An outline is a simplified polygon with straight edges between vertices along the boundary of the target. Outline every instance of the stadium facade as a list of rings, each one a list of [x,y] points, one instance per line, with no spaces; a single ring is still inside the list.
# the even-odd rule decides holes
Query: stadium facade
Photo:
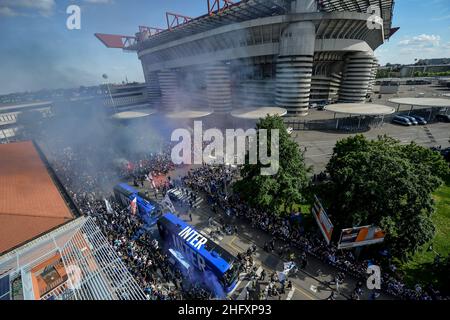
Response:
[[[124,36],[105,34],[95,34],[107,47],[136,52],[142,64],[150,102],[162,111],[171,112],[188,108],[195,109],[207,108],[220,115],[245,107],[279,106],[288,110],[289,115],[306,115],[311,102],[322,101],[364,102],[372,86],[378,64],[373,52],[386,41],[399,28],[392,28],[394,0],[244,0],[236,3],[226,0],[207,0],[208,13],[198,18],[192,18],[167,12],[167,29],[140,26],[136,36]],[[379,8],[379,19],[373,15],[373,8]]]

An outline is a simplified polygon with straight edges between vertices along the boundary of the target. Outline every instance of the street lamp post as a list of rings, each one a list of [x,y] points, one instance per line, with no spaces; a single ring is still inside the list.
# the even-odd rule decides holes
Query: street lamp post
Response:
[[[105,74],[104,74],[101,76],[105,79],[105,83],[107,87],[108,92],[112,105],[114,109],[114,112],[117,113],[117,111],[114,100],[111,93],[110,89],[109,84],[106,80],[108,79],[108,76]]]

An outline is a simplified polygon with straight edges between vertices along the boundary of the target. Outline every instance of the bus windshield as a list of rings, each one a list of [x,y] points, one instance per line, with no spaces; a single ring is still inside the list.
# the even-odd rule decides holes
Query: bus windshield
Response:
[[[233,261],[231,265],[232,265],[232,267],[226,271],[223,275],[222,279],[224,283],[225,287],[230,287],[236,280],[239,275],[240,265],[241,264],[236,261]]]

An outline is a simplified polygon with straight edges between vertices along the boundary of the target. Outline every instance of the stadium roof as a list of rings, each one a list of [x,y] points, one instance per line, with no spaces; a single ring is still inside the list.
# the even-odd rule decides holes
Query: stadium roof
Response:
[[[74,218],[49,174],[45,166],[32,142],[22,142],[0,145],[0,254],[28,241]]]
[[[341,11],[345,11],[360,12],[367,13],[370,6],[378,6],[381,10],[381,16],[384,22],[385,36],[387,38],[391,35],[390,31],[391,27],[393,14],[394,4],[394,0],[322,0],[324,11],[328,12]]]
[[[243,0],[229,6],[229,7],[220,12],[214,12],[211,14],[206,14],[169,29],[159,31],[143,41],[139,42],[131,41],[121,45],[117,44],[119,38],[123,38],[125,36],[114,36],[117,38],[106,46],[123,48],[126,50],[135,50],[139,47],[146,48],[153,47],[191,35],[206,31],[230,24],[261,18],[286,14],[290,11],[291,1],[287,0]],[[394,2],[394,0],[321,0],[322,6],[321,11],[328,12],[338,12],[345,11],[367,13],[370,6],[372,5],[380,7],[381,11],[381,16],[384,21],[385,38],[391,37],[391,30]],[[102,40],[105,44],[104,36],[111,36],[101,34]]]
[[[326,106],[325,110],[336,113],[353,115],[364,116],[374,116],[387,115],[395,113],[395,109],[389,106],[365,103],[342,103],[340,104],[334,104]]]

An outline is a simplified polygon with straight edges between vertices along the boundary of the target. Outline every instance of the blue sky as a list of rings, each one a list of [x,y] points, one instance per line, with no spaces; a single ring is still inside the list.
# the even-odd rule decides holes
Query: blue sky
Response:
[[[165,11],[172,11],[194,17],[206,13],[206,0],[12,0],[0,0],[0,94],[47,88],[72,87],[82,85],[93,85],[101,83],[103,73],[108,74],[112,82],[122,82],[127,77],[129,81],[143,81],[142,69],[135,53],[125,53],[118,49],[106,49],[94,36],[94,32],[134,35],[139,25],[165,27]],[[376,51],[381,63],[412,63],[415,58],[429,58],[450,57],[450,0],[396,0],[393,25],[401,27],[400,31],[388,42]],[[66,7],[72,3],[81,6],[81,30],[67,30],[66,25]]]

